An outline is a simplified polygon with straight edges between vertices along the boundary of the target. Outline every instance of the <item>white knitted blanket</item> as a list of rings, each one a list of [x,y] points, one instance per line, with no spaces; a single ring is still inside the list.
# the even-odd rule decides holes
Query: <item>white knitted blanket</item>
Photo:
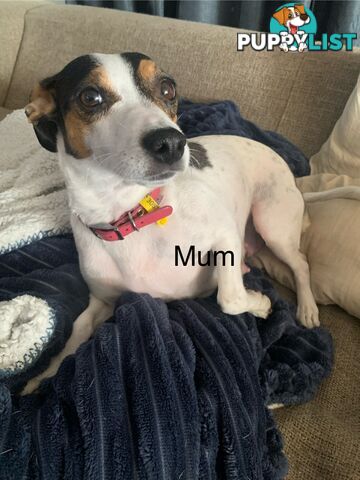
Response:
[[[63,177],[59,169],[56,156],[42,148],[38,142],[32,127],[28,122],[22,110],[17,110],[6,117],[0,124],[0,254],[5,253],[23,246],[41,238],[70,231],[68,206]]]

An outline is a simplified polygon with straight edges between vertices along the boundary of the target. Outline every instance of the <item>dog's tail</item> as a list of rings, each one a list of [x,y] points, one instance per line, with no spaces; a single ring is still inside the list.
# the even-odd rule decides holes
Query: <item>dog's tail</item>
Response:
[[[360,200],[360,186],[348,186],[344,187],[340,187],[320,192],[313,192],[303,193],[303,196],[306,203],[312,203],[318,201],[328,200],[335,199],[345,199]]]

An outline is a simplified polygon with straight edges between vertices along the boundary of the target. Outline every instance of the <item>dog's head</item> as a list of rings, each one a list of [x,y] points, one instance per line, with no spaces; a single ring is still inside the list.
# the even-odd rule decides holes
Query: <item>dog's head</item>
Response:
[[[33,124],[38,140],[43,147],[53,152],[60,151],[79,162],[86,158],[118,175],[129,183],[149,184],[162,182],[185,169],[189,161],[189,152],[185,137],[176,123],[178,98],[174,79],[163,71],[148,57],[139,53],[110,54],[98,54],[87,55],[76,58],[57,74],[42,81],[33,89],[25,112],[29,120]]]
[[[275,12],[272,16],[281,24],[288,28],[290,31],[295,30],[299,27],[305,24],[310,22],[310,17],[306,14],[304,5],[298,4],[293,7],[285,7]],[[296,34],[296,31],[292,32]]]

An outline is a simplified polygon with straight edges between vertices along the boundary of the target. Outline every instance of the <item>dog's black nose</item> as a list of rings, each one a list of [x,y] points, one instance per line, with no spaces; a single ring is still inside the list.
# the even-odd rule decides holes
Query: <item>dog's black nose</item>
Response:
[[[308,19],[308,15],[306,14],[300,14],[300,16],[301,20],[306,21]]]
[[[176,129],[172,128],[161,128],[163,129],[152,130],[145,135],[142,140],[142,147],[156,160],[170,165],[180,160],[183,155],[186,143],[186,139],[184,135]]]

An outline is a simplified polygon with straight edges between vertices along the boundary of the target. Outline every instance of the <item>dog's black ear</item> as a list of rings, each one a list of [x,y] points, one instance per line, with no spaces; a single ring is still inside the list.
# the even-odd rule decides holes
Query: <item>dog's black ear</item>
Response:
[[[40,118],[38,122],[34,126],[34,130],[40,144],[46,149],[51,152],[57,152],[57,139],[58,127],[56,121],[50,120],[47,116],[43,116],[45,117]]]
[[[46,149],[52,152],[57,152],[57,135],[58,131],[57,116],[56,94],[55,92],[56,76],[53,76],[44,80],[35,86],[30,96],[30,102],[25,108],[25,113],[30,123],[32,123],[37,137],[41,145]]]

